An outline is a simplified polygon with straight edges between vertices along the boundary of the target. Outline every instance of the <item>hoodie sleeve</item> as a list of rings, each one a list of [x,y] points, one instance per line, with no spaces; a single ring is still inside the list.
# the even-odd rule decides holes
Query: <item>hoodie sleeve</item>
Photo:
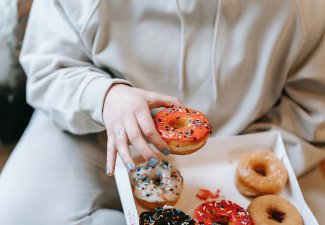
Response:
[[[263,130],[270,128],[280,130],[283,135],[288,154],[297,175],[301,175],[316,164],[321,158],[325,157],[325,60],[325,14],[323,13],[325,9],[325,5],[323,1],[314,0],[316,1],[305,2],[301,1],[301,20],[303,25],[305,36],[304,43],[296,60],[289,73],[283,92],[283,94],[277,105],[273,108],[261,119],[249,127],[246,131]]]
[[[98,1],[86,0],[84,5],[75,0],[74,10],[70,13],[80,15],[77,26],[69,19],[69,15],[59,0],[35,0],[31,12],[20,58],[20,61],[27,75],[27,100],[29,104],[38,109],[45,111],[56,124],[62,129],[77,134],[82,134],[101,131],[104,130],[102,115],[103,102],[106,94],[113,83],[122,83],[131,85],[128,81],[121,79],[114,79],[105,71],[95,67],[92,62],[91,55],[91,50],[88,49],[80,36],[80,29],[85,30],[85,27],[89,21]],[[72,4],[68,0],[66,4]]]

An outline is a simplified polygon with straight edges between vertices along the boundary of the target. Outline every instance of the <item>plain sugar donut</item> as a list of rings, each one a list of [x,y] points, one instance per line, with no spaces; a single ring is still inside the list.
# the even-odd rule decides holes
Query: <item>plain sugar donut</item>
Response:
[[[263,224],[264,225],[303,225],[302,219],[298,211],[294,205],[287,200],[279,196],[275,195],[265,195],[256,198],[252,201],[248,207],[248,211],[254,222],[257,225]]]
[[[239,164],[236,171],[236,185],[239,191],[244,195],[250,197],[254,196],[258,196],[266,194],[275,194],[281,191],[285,187],[288,177],[287,171],[285,166],[283,162],[275,156],[272,152],[268,151],[259,151],[248,155],[240,160]]]

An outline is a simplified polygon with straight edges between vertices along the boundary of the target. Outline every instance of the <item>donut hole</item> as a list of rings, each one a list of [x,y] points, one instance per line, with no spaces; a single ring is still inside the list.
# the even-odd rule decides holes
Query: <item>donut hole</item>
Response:
[[[160,185],[162,181],[161,176],[156,176],[155,178],[154,176],[153,182],[155,185],[160,186]]]
[[[265,177],[267,174],[267,169],[265,165],[263,164],[254,164],[252,167],[253,171],[260,175],[261,176]]]
[[[285,213],[280,211],[281,210],[273,209],[269,209],[267,210],[268,218],[271,220],[275,221],[279,223],[282,223],[283,222],[285,217]]]
[[[228,225],[230,224],[230,220],[229,217],[225,216],[219,216],[217,217],[212,219],[213,223],[213,224],[220,225]]]
[[[188,126],[190,122],[189,119],[190,118],[184,117],[177,117],[175,121],[171,121],[169,125],[172,127],[174,127],[176,129],[184,128],[184,127]]]

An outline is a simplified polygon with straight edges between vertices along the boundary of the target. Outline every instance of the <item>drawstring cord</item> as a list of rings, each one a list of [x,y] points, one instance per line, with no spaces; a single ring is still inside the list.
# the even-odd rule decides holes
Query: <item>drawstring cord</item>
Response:
[[[218,0],[215,19],[214,24],[212,41],[211,60],[211,68],[210,75],[212,79],[212,108],[216,108],[216,103],[218,96],[218,89],[219,91],[218,84],[218,80],[219,76],[218,75],[216,79],[216,55],[217,47],[218,31],[220,18],[221,0]],[[186,49],[185,20],[184,16],[182,12],[180,4],[180,0],[176,0],[176,4],[177,14],[179,18],[181,26],[180,47],[180,58],[179,69],[178,78],[179,76],[178,91],[179,89],[181,96],[179,97],[183,98],[184,96],[184,91],[185,69],[185,53]]]
[[[179,73],[179,79],[178,88],[181,93],[181,97],[185,96],[184,95],[183,90],[184,92],[184,88],[185,70],[185,46],[186,42],[185,37],[185,19],[183,13],[182,13],[179,0],[176,0],[176,3],[177,13],[180,20],[181,28],[180,44],[181,44],[180,54]]]
[[[216,58],[218,33],[219,29],[220,13],[221,6],[220,8],[221,2],[221,0],[218,0],[214,25],[212,43],[211,62],[211,71],[210,75],[212,79],[212,108],[214,109],[216,106],[216,100],[217,102],[219,87],[218,89],[219,77],[218,75],[216,79]]]

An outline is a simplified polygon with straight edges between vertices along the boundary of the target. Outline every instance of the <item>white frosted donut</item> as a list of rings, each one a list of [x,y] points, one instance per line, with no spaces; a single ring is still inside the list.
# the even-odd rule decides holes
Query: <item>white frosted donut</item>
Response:
[[[167,161],[163,160],[158,163],[154,168],[147,163],[140,164],[132,175],[132,180],[133,192],[135,197],[143,206],[147,208],[152,209],[166,205],[174,205],[178,200],[182,191],[183,187],[183,179],[179,171]]]

